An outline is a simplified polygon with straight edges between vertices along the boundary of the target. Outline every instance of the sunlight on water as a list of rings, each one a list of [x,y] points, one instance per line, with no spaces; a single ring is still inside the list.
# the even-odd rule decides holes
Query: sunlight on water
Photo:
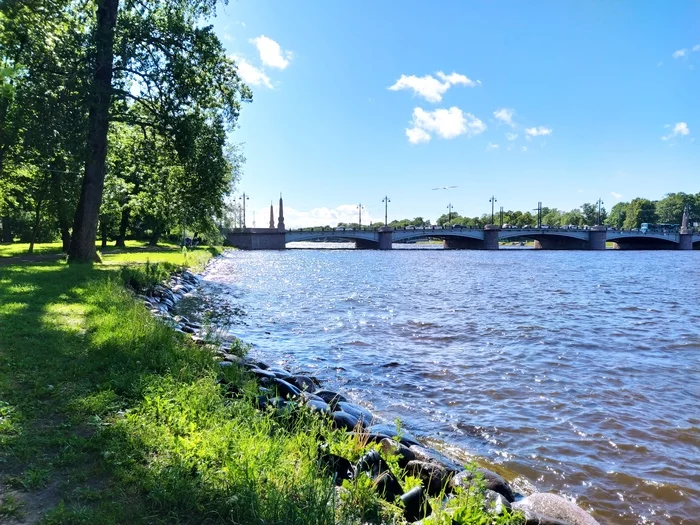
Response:
[[[487,459],[526,487],[533,483],[539,491],[559,491],[571,497],[603,522],[624,525],[637,523],[690,524],[700,515],[700,312],[698,308],[700,252],[452,252],[440,250],[398,250],[390,252],[289,250],[285,252],[232,252],[216,263],[207,273],[202,291],[219,308],[237,308],[230,331],[255,345],[255,353],[278,364],[308,370],[389,420],[399,416],[413,433],[440,441],[466,458],[473,454]]]

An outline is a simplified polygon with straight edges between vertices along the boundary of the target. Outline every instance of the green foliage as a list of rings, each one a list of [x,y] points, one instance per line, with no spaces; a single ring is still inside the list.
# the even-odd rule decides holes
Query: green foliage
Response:
[[[653,202],[647,199],[637,198],[631,201],[627,207],[626,211],[626,215],[623,227],[627,229],[638,228],[643,222],[651,223],[655,223],[657,218],[655,207]]]
[[[144,265],[129,265],[121,267],[121,277],[124,284],[135,291],[141,293],[151,290],[157,285],[168,279],[170,275],[179,268],[171,263],[152,263],[148,260]]]

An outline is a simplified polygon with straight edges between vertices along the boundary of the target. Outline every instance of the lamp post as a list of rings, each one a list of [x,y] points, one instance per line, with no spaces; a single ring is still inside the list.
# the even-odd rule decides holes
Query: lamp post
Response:
[[[500,208],[499,226],[500,227],[504,226],[503,225],[503,216],[504,210],[502,205]]]
[[[242,201],[243,215],[243,228],[247,227],[246,226],[246,201],[249,200],[249,196],[247,196],[244,192],[240,198],[238,199]]]
[[[534,208],[533,211],[537,211],[537,228],[541,228],[542,224],[542,201],[538,202],[538,206],[535,210]]]
[[[597,201],[598,206],[597,225],[600,226],[601,218],[601,210],[602,204],[604,204],[601,198],[599,198],[598,203]]]
[[[449,203],[447,207],[448,209],[448,226],[452,225],[451,224],[451,218],[452,210],[453,208],[451,203]]]
[[[359,229],[361,229],[361,218],[363,206],[360,202],[357,206],[358,212],[359,212],[358,221]]]
[[[496,201],[497,203],[497,200],[494,195],[489,200],[489,201],[491,204],[492,209],[491,218],[491,224],[495,223],[494,222],[494,206]]]
[[[387,195],[382,200],[382,201],[385,205],[385,219],[384,226],[387,227],[388,225],[388,203],[391,202]]]

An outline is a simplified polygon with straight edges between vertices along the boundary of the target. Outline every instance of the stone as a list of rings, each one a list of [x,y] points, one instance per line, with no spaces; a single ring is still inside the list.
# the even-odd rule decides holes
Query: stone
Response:
[[[398,463],[401,468],[405,468],[409,461],[417,459],[414,453],[410,448],[403,445],[390,438],[385,438],[380,441],[380,445],[386,456],[387,455],[394,455],[398,456]]]
[[[326,450],[326,448],[323,448],[320,453],[319,458],[322,463],[334,476],[335,485],[341,485],[343,480],[348,479],[352,479],[353,475],[353,471],[352,464],[346,459],[340,456],[331,453]]]
[[[371,412],[365,408],[355,404],[344,402],[337,402],[337,409],[354,415],[363,421],[365,425],[370,425],[373,419]]]
[[[337,410],[336,406],[340,402],[347,402],[346,398],[340,394],[329,390],[321,389],[313,393],[320,397],[329,404],[333,410]]]
[[[271,383],[281,396],[286,398],[289,397],[295,397],[299,396],[300,392],[298,388],[282,379],[276,377],[273,379],[271,379]]]
[[[319,412],[326,414],[331,414],[331,411],[327,403],[321,400],[310,399],[305,402],[305,406],[309,407],[311,410]]]
[[[512,490],[508,483],[498,474],[489,470],[481,468],[473,470],[465,470],[455,475],[450,482],[450,488],[461,487],[467,488],[474,483],[474,479],[477,474],[481,474],[485,488],[496,492],[504,496],[508,502],[513,502],[515,498]]]
[[[391,437],[392,438],[396,436],[396,428],[394,425],[386,424],[375,424],[368,427],[367,431],[383,434],[387,437]],[[406,446],[417,445],[421,445],[414,436],[408,432],[402,429],[399,441],[402,444]]]
[[[197,331],[188,325],[182,325],[181,330],[186,333],[191,334],[195,334],[196,332]]]
[[[272,379],[276,379],[276,375],[273,373],[271,373],[266,370],[262,370],[258,368],[252,368],[248,370],[253,374],[259,379],[266,378],[272,380]]]
[[[415,487],[402,495],[400,499],[404,506],[404,516],[408,522],[414,522],[424,518],[432,513],[432,509],[428,501],[427,495],[423,487],[419,486],[420,487]]]
[[[392,473],[392,472],[388,470],[379,474],[374,480],[374,485],[378,494],[388,502],[393,503],[403,492],[401,485],[397,479]]]
[[[314,392],[316,387],[313,381],[310,377],[302,375],[289,376],[287,381],[296,386],[303,391]]]
[[[506,509],[511,509],[511,504],[500,494],[487,488],[484,493],[484,502],[483,507],[485,511],[493,515],[502,515]]]
[[[224,368],[234,366],[234,363],[229,361],[220,361],[219,364],[220,367]]]
[[[447,490],[448,483],[455,473],[438,464],[415,460],[407,462],[406,470],[407,474],[411,475],[418,478],[422,481],[424,487],[430,496],[438,496],[443,490]]]
[[[601,525],[593,517],[574,503],[557,494],[545,493],[535,493],[517,502],[512,505],[513,509],[523,511],[528,510],[540,515],[557,520],[559,520],[570,525]]]
[[[334,411],[331,415],[333,422],[334,428],[344,430],[352,430],[355,428],[359,421],[357,417],[345,412],[341,411]]]
[[[452,471],[457,472],[463,470],[463,467],[442,454],[440,452],[417,445],[412,445],[409,447],[417,460],[439,464]]]

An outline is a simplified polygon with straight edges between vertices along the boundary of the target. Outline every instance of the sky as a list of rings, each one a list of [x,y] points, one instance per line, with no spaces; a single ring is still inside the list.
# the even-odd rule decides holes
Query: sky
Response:
[[[478,216],[491,211],[490,197],[495,196],[497,209],[535,209],[537,204],[567,210],[602,199],[608,209],[617,202],[641,196],[655,200],[672,191],[700,192],[700,118],[700,0],[560,1],[331,1],[232,0],[219,9],[213,26],[255,95],[252,103],[244,105],[231,141],[242,143],[246,164],[236,191],[247,195],[247,225],[268,226],[269,204],[283,194],[287,228],[358,221],[358,205],[362,205],[362,224],[384,220],[384,197],[389,196],[388,220],[421,217],[435,221],[451,204],[460,215]]]

